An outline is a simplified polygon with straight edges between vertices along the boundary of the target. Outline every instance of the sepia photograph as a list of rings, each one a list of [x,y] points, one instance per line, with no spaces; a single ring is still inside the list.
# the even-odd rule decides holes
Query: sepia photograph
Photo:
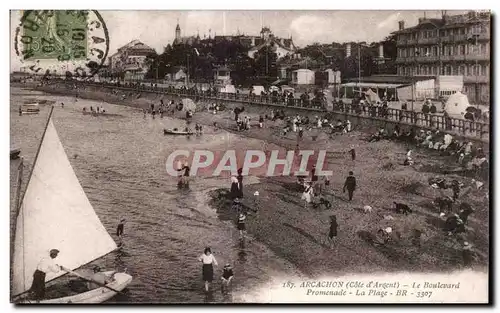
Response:
[[[490,304],[490,216],[491,86],[492,14],[490,10],[123,10],[114,10],[10,10],[10,84],[9,88],[10,194],[10,302],[14,304],[56,304],[331,303],[433,303]]]

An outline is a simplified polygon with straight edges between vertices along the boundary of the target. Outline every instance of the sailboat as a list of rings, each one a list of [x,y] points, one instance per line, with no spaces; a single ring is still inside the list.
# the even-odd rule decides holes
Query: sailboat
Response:
[[[57,249],[61,252],[54,262],[67,270],[56,273],[47,273],[45,281],[49,282],[69,273],[84,279],[86,278],[73,271],[118,249],[117,245],[99,219],[87,197],[67,157],[52,120],[52,108],[35,159],[24,195],[20,197],[20,177],[18,183],[18,196],[16,202],[17,211],[12,252],[12,264],[11,285],[12,303],[34,303],[26,297],[33,281],[33,275],[40,260],[48,256],[51,249]],[[106,285],[97,283],[100,287],[88,291],[59,298],[41,300],[36,303],[101,303],[121,292],[132,280],[132,276],[126,273],[103,272],[107,274],[113,273],[114,280]]]

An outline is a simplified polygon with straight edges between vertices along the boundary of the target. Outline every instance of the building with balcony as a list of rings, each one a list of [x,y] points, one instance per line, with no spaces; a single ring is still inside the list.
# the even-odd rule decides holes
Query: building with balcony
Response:
[[[463,76],[464,88],[463,92],[468,95],[469,99],[472,103],[490,103],[490,38],[491,16],[489,12],[474,12],[465,14],[455,15],[442,14],[442,18],[420,18],[416,26],[405,28],[404,21],[399,21],[399,30],[392,33],[397,36],[397,74],[403,76]]]
[[[156,51],[138,40],[134,40],[129,43],[119,48],[117,52],[110,57],[110,70],[111,74],[123,76],[124,80],[142,80],[149,69],[149,64],[146,62],[148,55],[156,54]]]

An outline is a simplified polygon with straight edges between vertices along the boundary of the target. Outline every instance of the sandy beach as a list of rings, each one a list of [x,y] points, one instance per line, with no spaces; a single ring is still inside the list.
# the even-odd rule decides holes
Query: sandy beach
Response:
[[[365,140],[371,129],[355,130],[350,133],[329,138],[326,134],[315,130],[305,132],[300,149],[319,148],[328,150],[327,165],[335,169],[329,185],[323,195],[332,205],[330,209],[309,207],[305,208],[301,196],[302,190],[294,177],[280,177],[260,178],[257,183],[244,184],[244,205],[256,211],[248,217],[247,228],[251,239],[265,244],[275,253],[286,258],[308,276],[315,277],[331,274],[388,271],[418,271],[422,272],[452,270],[462,267],[462,245],[464,241],[471,242],[478,255],[475,265],[478,269],[485,269],[488,261],[489,239],[489,181],[479,190],[471,186],[471,178],[445,173],[455,161],[452,157],[444,157],[426,149],[415,149],[413,153],[414,166],[402,166],[408,145],[386,140],[370,143]],[[448,180],[457,179],[465,185],[459,200],[471,204],[475,211],[468,220],[467,233],[462,236],[449,236],[440,229],[443,222],[439,217],[439,210],[431,203],[441,193],[428,185],[428,179],[437,176],[444,177]],[[211,127],[216,122],[219,128],[243,136],[260,140],[264,149],[282,148],[292,150],[297,143],[296,134],[292,132],[286,136],[281,135],[282,121],[266,121],[263,130],[257,127],[258,115],[251,110],[243,114],[251,117],[253,126],[249,131],[237,132],[231,111],[226,111],[216,114],[203,110],[195,114],[193,122]],[[169,100],[168,96],[159,96],[154,100],[125,98],[104,92],[93,92],[79,90],[77,96],[145,109],[152,102],[158,104],[160,99]],[[211,205],[215,207],[221,217],[232,221],[236,218],[230,209],[231,203],[225,197],[229,185],[212,193]],[[377,229],[391,226],[397,238],[385,245],[375,246],[371,240]],[[352,169],[359,184],[352,202],[347,201],[347,195],[342,190],[345,178]],[[339,226],[338,236],[331,249],[324,243],[329,231],[329,215],[336,215]],[[396,213],[393,208],[393,201],[405,203],[413,209],[413,213],[407,216]],[[419,246],[413,244],[413,233],[416,228],[423,232]],[[352,145],[356,150],[356,161],[352,161],[349,152]],[[373,208],[372,213],[365,213],[362,208],[367,205]],[[451,196],[451,189],[441,192]],[[255,191],[259,191],[259,196],[254,196]],[[270,114],[270,110],[260,114]],[[458,210],[458,205],[454,205],[454,210]]]

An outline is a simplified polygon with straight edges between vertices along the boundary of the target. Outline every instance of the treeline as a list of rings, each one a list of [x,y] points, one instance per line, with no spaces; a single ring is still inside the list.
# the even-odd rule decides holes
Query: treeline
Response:
[[[298,50],[296,56],[287,56],[277,61],[276,46],[265,46],[258,51],[253,59],[248,56],[248,48],[237,41],[221,40],[217,42],[213,40],[200,40],[192,44],[182,44],[168,45],[160,55],[154,54],[148,56],[149,69],[145,77],[150,79],[163,78],[168,74],[172,74],[182,68],[189,76],[191,80],[204,81],[212,81],[214,77],[214,70],[222,66],[228,67],[231,71],[231,77],[235,85],[265,84],[277,80],[279,67],[285,67],[291,70],[302,68],[308,68],[314,70],[330,68],[341,71],[343,79],[357,77],[359,68],[362,76],[385,73],[396,74],[396,69],[394,63],[396,56],[396,42],[392,36],[386,38],[383,42],[386,57],[392,60],[381,66],[377,65],[378,49],[379,43],[374,43],[367,45],[360,45],[359,50],[357,44],[352,44],[351,57],[347,58],[344,46],[339,43],[309,45]],[[360,54],[358,63],[358,50]]]

